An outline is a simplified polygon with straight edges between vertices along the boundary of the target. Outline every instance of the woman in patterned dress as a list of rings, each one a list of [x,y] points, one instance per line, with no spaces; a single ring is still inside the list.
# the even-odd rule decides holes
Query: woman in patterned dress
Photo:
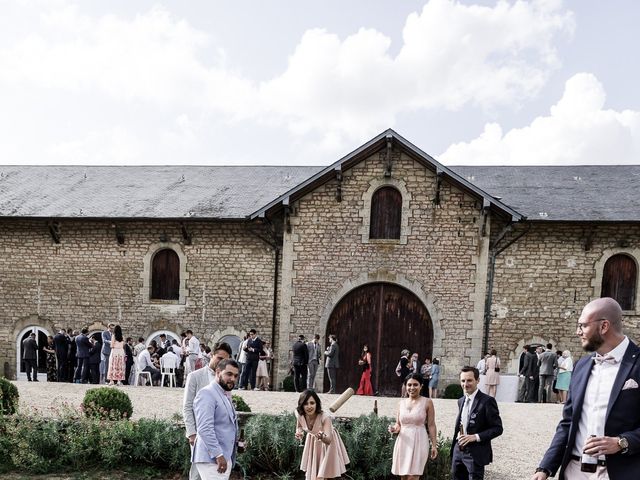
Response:
[[[48,345],[42,348],[46,353],[47,381],[50,382],[57,382],[57,370],[55,349],[54,340],[52,336],[48,336]]]
[[[121,385],[125,378],[126,364],[126,357],[124,347],[124,339],[120,325],[116,325],[113,338],[111,344],[111,353],[109,357],[109,363],[108,367],[107,380],[109,380],[109,385],[114,385],[117,381],[117,385]]]

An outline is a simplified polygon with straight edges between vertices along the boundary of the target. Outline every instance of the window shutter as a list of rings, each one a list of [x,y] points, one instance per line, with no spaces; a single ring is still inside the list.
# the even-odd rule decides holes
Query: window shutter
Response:
[[[383,187],[374,192],[371,203],[370,230],[370,239],[399,239],[401,230],[402,206],[402,195],[398,190],[392,187]]]
[[[627,255],[622,254],[618,254],[609,258],[605,264],[603,274],[601,297],[610,297],[617,300],[623,310],[635,310],[635,304],[637,273],[637,267],[634,259]]]
[[[157,252],[154,256],[152,264],[152,287],[151,298],[165,300],[179,300],[180,271],[180,263],[179,258],[176,252],[170,249],[164,249]]]

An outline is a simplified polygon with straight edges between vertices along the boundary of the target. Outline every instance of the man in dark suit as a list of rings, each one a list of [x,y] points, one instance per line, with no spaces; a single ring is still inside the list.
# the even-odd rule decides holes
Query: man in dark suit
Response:
[[[32,381],[32,371],[33,373],[33,381],[37,382],[37,368],[38,346],[35,337],[37,336],[32,332],[22,343],[22,358],[24,362],[26,372],[28,381]]]
[[[88,328],[86,327],[81,330],[81,334],[76,336],[75,339],[77,349],[76,354],[77,364],[74,376],[74,383],[88,383],[90,350],[92,345],[88,337]]]
[[[65,381],[66,377],[66,365],[68,357],[68,349],[69,343],[68,338],[64,329],[61,329],[54,337],[54,348],[56,353],[57,367],[57,381],[61,382]]]
[[[622,311],[620,305],[612,298],[601,298],[588,303],[579,318],[576,332],[585,351],[596,353],[583,356],[574,367],[567,400],[564,406],[563,415],[549,448],[531,480],[545,480],[560,468],[559,480],[571,480],[575,478],[608,478],[612,480],[637,480],[640,470],[640,349],[624,335],[622,328]],[[595,471],[591,476],[581,471],[581,463],[592,464]]]
[[[301,392],[305,390],[307,386],[307,375],[308,355],[308,351],[304,335],[299,335],[298,339],[294,344],[292,348],[292,355],[293,353],[292,363],[294,371],[294,384],[296,392]]]
[[[530,403],[535,403],[537,400],[537,389],[536,384],[538,380],[539,373],[538,360],[536,353],[536,348],[530,345],[529,350],[525,357],[524,364],[520,374],[524,375],[525,381],[525,390],[524,401]]]
[[[330,389],[328,393],[336,393],[337,370],[340,366],[339,359],[339,348],[336,335],[331,334],[329,337],[330,344],[325,351],[325,367],[327,371],[330,383]]]
[[[248,388],[258,389],[256,383],[256,373],[260,354],[262,351],[264,343],[258,335],[256,329],[250,329],[249,334],[249,338],[244,348],[246,355],[246,362],[242,374],[240,384],[241,389]]]
[[[465,395],[458,400],[459,413],[456,422],[451,450],[452,464],[452,480],[478,480],[483,479],[485,466],[491,463],[493,459],[492,454],[491,440],[501,435],[503,431],[502,423],[496,400],[478,389],[479,381],[479,372],[477,368],[469,366],[461,368],[460,381]]]

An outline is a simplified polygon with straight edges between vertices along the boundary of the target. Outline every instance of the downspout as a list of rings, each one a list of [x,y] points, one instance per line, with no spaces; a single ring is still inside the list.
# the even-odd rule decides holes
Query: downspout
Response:
[[[495,273],[495,267],[496,257],[529,232],[531,228],[531,224],[527,222],[527,228],[522,232],[500,248],[497,247],[504,238],[506,234],[513,230],[513,224],[511,221],[500,233],[493,244],[490,248],[487,285],[487,291],[485,299],[484,318],[483,339],[482,356],[488,351],[489,331],[490,327],[493,289]]]

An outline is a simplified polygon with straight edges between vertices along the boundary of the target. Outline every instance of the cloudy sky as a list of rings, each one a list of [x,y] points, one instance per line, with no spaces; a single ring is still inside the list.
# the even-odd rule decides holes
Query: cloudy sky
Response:
[[[536,1],[426,0],[130,1],[0,0],[0,164],[249,164],[328,165],[389,127],[446,164],[640,164],[640,63],[638,59],[640,4],[637,0],[540,0]]]

